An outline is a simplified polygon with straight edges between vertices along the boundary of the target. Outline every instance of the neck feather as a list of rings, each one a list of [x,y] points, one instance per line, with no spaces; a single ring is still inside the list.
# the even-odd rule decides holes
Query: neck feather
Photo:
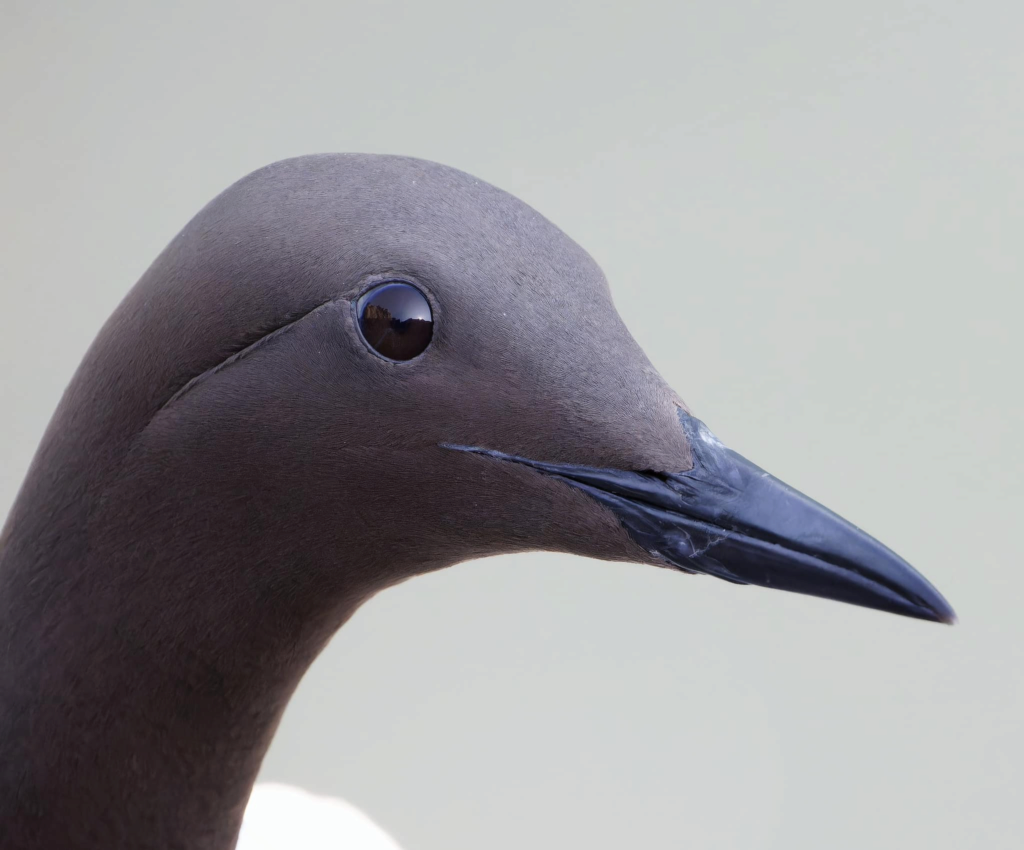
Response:
[[[83,474],[78,455],[66,457],[61,440],[49,434],[43,445],[0,538],[0,739],[0,820],[5,832],[4,847],[19,850],[146,848],[221,850],[233,847],[246,801],[268,745],[297,682],[332,634],[375,589],[335,562],[331,578],[301,550],[281,541],[278,525],[260,519],[274,505],[211,503],[188,487],[189,466],[173,468],[174,489],[142,456],[113,459],[97,468],[114,470],[104,482]]]

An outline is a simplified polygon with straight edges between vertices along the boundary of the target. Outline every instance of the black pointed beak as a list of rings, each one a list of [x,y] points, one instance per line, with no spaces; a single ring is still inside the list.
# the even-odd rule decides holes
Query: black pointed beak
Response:
[[[685,473],[663,474],[545,463],[476,447],[448,446],[526,465],[576,486],[612,511],[635,541],[658,559],[686,572],[708,574],[737,584],[750,584],[822,597],[926,620],[953,623],[956,614],[939,592],[907,562],[858,528],[724,446],[700,421],[680,411],[680,419],[692,449],[694,466]]]

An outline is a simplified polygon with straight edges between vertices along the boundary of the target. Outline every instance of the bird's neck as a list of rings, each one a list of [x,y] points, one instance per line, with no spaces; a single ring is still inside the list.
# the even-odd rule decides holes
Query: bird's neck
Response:
[[[178,848],[222,850],[233,847],[246,801],[283,710],[304,671],[339,625],[372,593],[339,563],[334,587],[325,588],[321,567],[278,545],[246,508],[226,509],[162,489],[158,479],[142,487],[130,469],[98,488],[89,476],[76,475],[73,461],[45,443],[0,538],[0,841],[7,850]]]

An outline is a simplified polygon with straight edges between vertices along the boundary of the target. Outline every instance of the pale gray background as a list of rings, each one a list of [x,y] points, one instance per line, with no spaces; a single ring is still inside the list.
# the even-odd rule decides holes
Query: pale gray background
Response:
[[[1019,2],[556,2],[53,3],[0,1],[0,511],[6,512],[58,397],[102,321],[167,241],[213,195],[255,166],[312,151],[396,151],[457,165],[526,199],[588,248],[605,268],[624,319],[668,380],[727,443],[869,530],[918,565],[951,599],[963,621],[954,629],[647,568],[535,554],[474,563],[405,584],[366,605],[313,668],[289,710],[262,775],[349,797],[390,829],[409,850],[557,848],[1019,848],[1024,840],[1021,509],[1021,245],[1024,232],[1024,9]]]

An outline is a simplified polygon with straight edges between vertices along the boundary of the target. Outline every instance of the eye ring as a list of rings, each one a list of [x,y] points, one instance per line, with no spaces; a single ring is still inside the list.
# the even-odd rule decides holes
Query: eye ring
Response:
[[[377,284],[362,294],[355,303],[356,322],[364,342],[374,353],[391,362],[405,362],[420,356],[430,345],[433,334],[433,314],[429,301],[420,289],[407,281],[399,279],[390,279]]]

